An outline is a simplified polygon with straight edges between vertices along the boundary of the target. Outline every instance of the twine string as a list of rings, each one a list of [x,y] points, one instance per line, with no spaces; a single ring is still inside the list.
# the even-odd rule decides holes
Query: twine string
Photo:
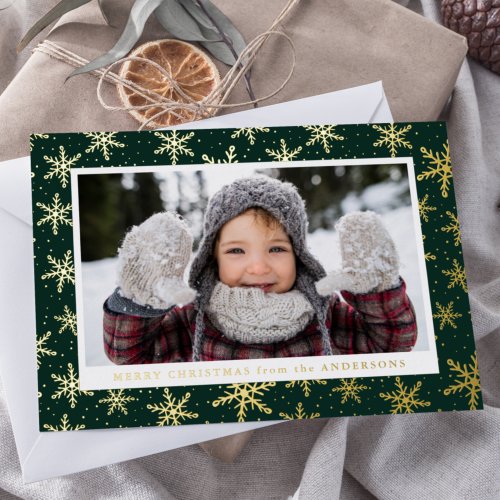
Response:
[[[101,105],[106,109],[111,111],[122,110],[147,110],[153,108],[159,108],[159,110],[142,123],[139,131],[164,114],[169,113],[182,122],[186,121],[186,115],[190,121],[213,116],[220,110],[257,104],[269,99],[278,93],[287,85],[293,74],[296,63],[295,49],[291,38],[283,32],[279,30],[278,26],[300,0],[290,0],[273,22],[269,29],[249,42],[230,69],[213,90],[207,96],[200,100],[195,99],[185,92],[169,71],[152,60],[137,56],[126,57],[112,63],[105,69],[99,69],[89,72],[98,77],[97,92],[97,97]],[[228,104],[227,100],[240,80],[251,68],[261,48],[272,35],[284,38],[291,50],[292,60],[289,72],[279,87],[272,91],[266,96],[238,103]],[[131,61],[139,61],[153,66],[169,84],[172,92],[177,93],[181,100],[174,100],[142,86],[119,75],[111,70],[117,65],[125,63]],[[104,81],[127,89],[147,101],[139,105],[125,105],[117,106],[106,103],[103,98],[102,85]],[[45,40],[34,49],[78,68],[88,63],[89,61],[52,41]]]
[[[237,82],[244,73],[244,69],[237,70],[236,75],[231,74],[229,78],[221,80],[220,84],[206,97],[198,101],[186,94],[169,72],[156,62],[140,57],[128,57],[111,64],[99,78],[97,89],[98,100],[104,108],[112,111],[119,110],[146,110],[152,108],[162,108],[141,125],[140,130],[165,113],[170,113],[182,120],[186,118],[178,113],[183,111],[193,116],[193,120],[215,115],[218,110],[245,106],[264,101],[274,96],[284,88],[292,76],[295,65],[295,54],[292,41],[287,35],[281,32],[273,32],[278,35],[283,36],[292,48],[292,67],[282,84],[276,89],[265,96],[252,100],[231,104],[225,103]],[[109,74],[114,66],[124,62],[133,60],[142,61],[155,67],[167,81],[171,87],[185,102],[168,98],[134,83],[113,73],[110,77],[118,84],[133,91],[149,102],[139,105],[112,105],[105,102],[102,93],[102,83]],[[263,33],[256,38],[265,37]]]

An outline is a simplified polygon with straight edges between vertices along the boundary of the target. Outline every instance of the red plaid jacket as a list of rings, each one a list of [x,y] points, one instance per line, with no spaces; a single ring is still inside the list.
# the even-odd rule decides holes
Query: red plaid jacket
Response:
[[[403,281],[399,287],[387,291],[365,294],[354,294],[343,291],[344,302],[334,293],[329,303],[326,325],[330,332],[334,353],[343,354],[410,351],[416,342],[417,328],[414,309],[405,291],[406,287]],[[192,341],[195,330],[196,310],[192,303],[182,307],[175,307],[163,316],[144,318],[114,312],[104,303],[104,345],[108,358],[116,364],[136,364],[192,361]],[[322,355],[322,337],[318,322],[315,318],[306,328],[291,339],[271,344],[244,344],[228,339],[210,323],[205,315],[205,328],[200,357],[201,361],[308,356]]]

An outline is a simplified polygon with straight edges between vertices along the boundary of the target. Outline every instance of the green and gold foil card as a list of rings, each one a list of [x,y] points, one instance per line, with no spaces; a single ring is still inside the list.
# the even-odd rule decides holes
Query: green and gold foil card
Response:
[[[361,415],[473,410],[482,408],[478,371],[453,185],[452,161],[444,122],[418,123],[304,126],[126,132],[103,132],[32,135],[31,144],[36,310],[36,337],[40,431],[49,431],[294,419]],[[204,214],[211,197],[224,185],[257,173],[294,184],[305,203],[308,222],[307,247],[328,273],[342,266],[336,222],[344,215],[359,211],[375,211],[394,242],[400,261],[400,274],[413,307],[418,334],[412,350],[362,353],[344,354],[270,357],[264,358],[115,364],[106,356],[103,333],[103,304],[117,287],[118,251],[126,234],[154,214],[164,211],[178,212],[193,233],[193,257],[202,239]],[[337,319],[330,316],[328,326],[334,334]],[[346,299],[337,291],[341,304]],[[355,322],[361,313],[353,311]]]

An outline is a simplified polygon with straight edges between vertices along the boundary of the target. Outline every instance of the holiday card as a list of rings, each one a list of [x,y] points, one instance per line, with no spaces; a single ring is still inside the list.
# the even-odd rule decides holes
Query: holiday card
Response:
[[[480,409],[482,403],[453,188],[452,167],[445,123],[425,123],[301,126],[135,132],[106,132],[33,135],[31,156],[40,431],[156,426]],[[175,256],[155,217],[168,211],[190,235],[180,258],[186,265],[170,266]],[[128,286],[132,263],[143,258],[145,248],[155,252],[136,276],[136,283],[160,274],[163,280],[149,302]],[[189,286],[193,295],[172,304],[171,296]],[[143,248],[127,262],[125,248]],[[242,290],[243,304],[234,302],[234,290]],[[256,202],[261,184],[272,187]],[[249,202],[241,195],[240,186],[249,186]],[[303,213],[304,224],[296,230]]]

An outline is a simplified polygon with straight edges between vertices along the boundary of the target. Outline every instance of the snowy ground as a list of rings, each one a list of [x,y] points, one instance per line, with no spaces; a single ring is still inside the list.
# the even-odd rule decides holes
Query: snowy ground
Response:
[[[111,365],[104,353],[102,343],[102,304],[115,288],[116,258],[82,264],[83,299],[86,361],[87,366],[94,366]],[[382,219],[394,240],[400,255],[401,263],[401,274],[407,284],[407,290],[416,310],[419,332],[418,341],[414,350],[423,351],[427,350],[429,345],[424,317],[424,299],[418,267],[417,248],[411,207],[401,207],[383,214]],[[340,268],[340,254],[337,234],[333,231],[319,230],[308,236],[309,246],[313,254],[318,257],[327,271]]]

